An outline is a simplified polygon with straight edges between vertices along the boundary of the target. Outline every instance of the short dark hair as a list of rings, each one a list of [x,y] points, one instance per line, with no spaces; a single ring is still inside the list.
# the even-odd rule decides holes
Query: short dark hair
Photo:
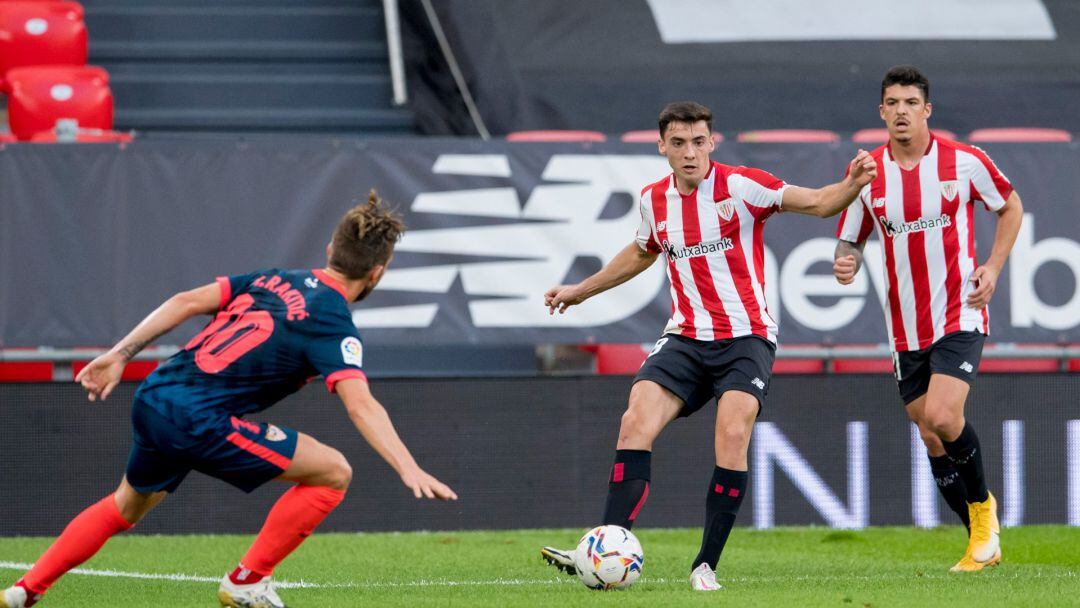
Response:
[[[662,140],[668,126],[671,122],[683,122],[691,124],[701,121],[705,121],[710,132],[712,131],[713,114],[710,109],[698,103],[691,101],[681,101],[667,104],[659,115],[659,132]]]
[[[350,279],[360,279],[373,267],[387,263],[393,252],[394,247],[404,233],[405,227],[403,219],[387,207],[373,188],[369,194],[367,202],[355,206],[345,214],[334,230],[329,261],[330,267],[344,274]]]
[[[884,100],[885,90],[891,85],[914,86],[918,87],[922,92],[925,102],[929,102],[929,82],[925,75],[916,67],[909,65],[899,65],[891,68],[887,71],[883,79],[881,87],[881,99]]]

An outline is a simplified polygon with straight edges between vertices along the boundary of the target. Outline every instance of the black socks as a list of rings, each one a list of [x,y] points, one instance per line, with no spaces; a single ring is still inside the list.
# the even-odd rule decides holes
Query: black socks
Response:
[[[648,496],[651,473],[651,452],[646,450],[617,450],[615,460],[609,480],[609,489],[602,520],[605,525],[614,524],[630,529]]]
[[[748,473],[744,471],[736,471],[715,467],[706,501],[706,516],[701,549],[691,568],[696,569],[701,563],[707,563],[714,571],[732,528],[746,489]]]
[[[978,438],[973,428],[969,423],[966,423],[960,435],[953,441],[943,441],[943,445],[947,454],[965,484],[968,503],[984,502],[989,497],[984,475],[981,451]]]
[[[967,501],[967,489],[959,473],[947,455],[940,456],[929,456],[931,470],[939,491],[952,511],[956,513],[966,527],[970,529],[969,515]]]

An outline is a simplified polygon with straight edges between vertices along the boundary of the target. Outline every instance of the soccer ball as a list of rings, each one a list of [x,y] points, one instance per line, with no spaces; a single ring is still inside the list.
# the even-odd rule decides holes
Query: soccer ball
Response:
[[[593,528],[582,537],[574,554],[575,569],[579,578],[587,587],[598,590],[623,589],[630,587],[641,575],[643,563],[643,551],[639,541],[629,530],[616,525],[604,525]]]

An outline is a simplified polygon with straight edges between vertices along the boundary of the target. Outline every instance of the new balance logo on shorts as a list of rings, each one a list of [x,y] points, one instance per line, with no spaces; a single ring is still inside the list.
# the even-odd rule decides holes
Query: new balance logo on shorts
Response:
[[[973,368],[972,364],[966,361],[965,361],[958,367],[962,370],[968,373],[972,373],[973,372]]]
[[[763,390],[765,389],[765,383],[759,378],[756,377],[750,382],[754,385],[760,389]]]

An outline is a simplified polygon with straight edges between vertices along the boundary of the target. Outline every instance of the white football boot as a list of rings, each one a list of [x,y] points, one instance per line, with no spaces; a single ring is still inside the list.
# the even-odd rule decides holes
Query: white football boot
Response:
[[[4,590],[0,598],[0,608],[29,608],[42,598],[42,594],[32,594],[25,588],[18,583]]]
[[[270,577],[265,577],[253,584],[234,584],[227,575],[222,579],[217,596],[222,607],[235,608],[287,608],[274,589]]]
[[[696,591],[715,591],[724,589],[721,585],[716,582],[716,577],[715,573],[707,563],[702,563],[691,573],[690,580],[692,589]]]
[[[563,550],[545,546],[541,550],[541,555],[546,562],[556,568],[568,574],[575,575],[576,571],[573,554],[573,550]]]

